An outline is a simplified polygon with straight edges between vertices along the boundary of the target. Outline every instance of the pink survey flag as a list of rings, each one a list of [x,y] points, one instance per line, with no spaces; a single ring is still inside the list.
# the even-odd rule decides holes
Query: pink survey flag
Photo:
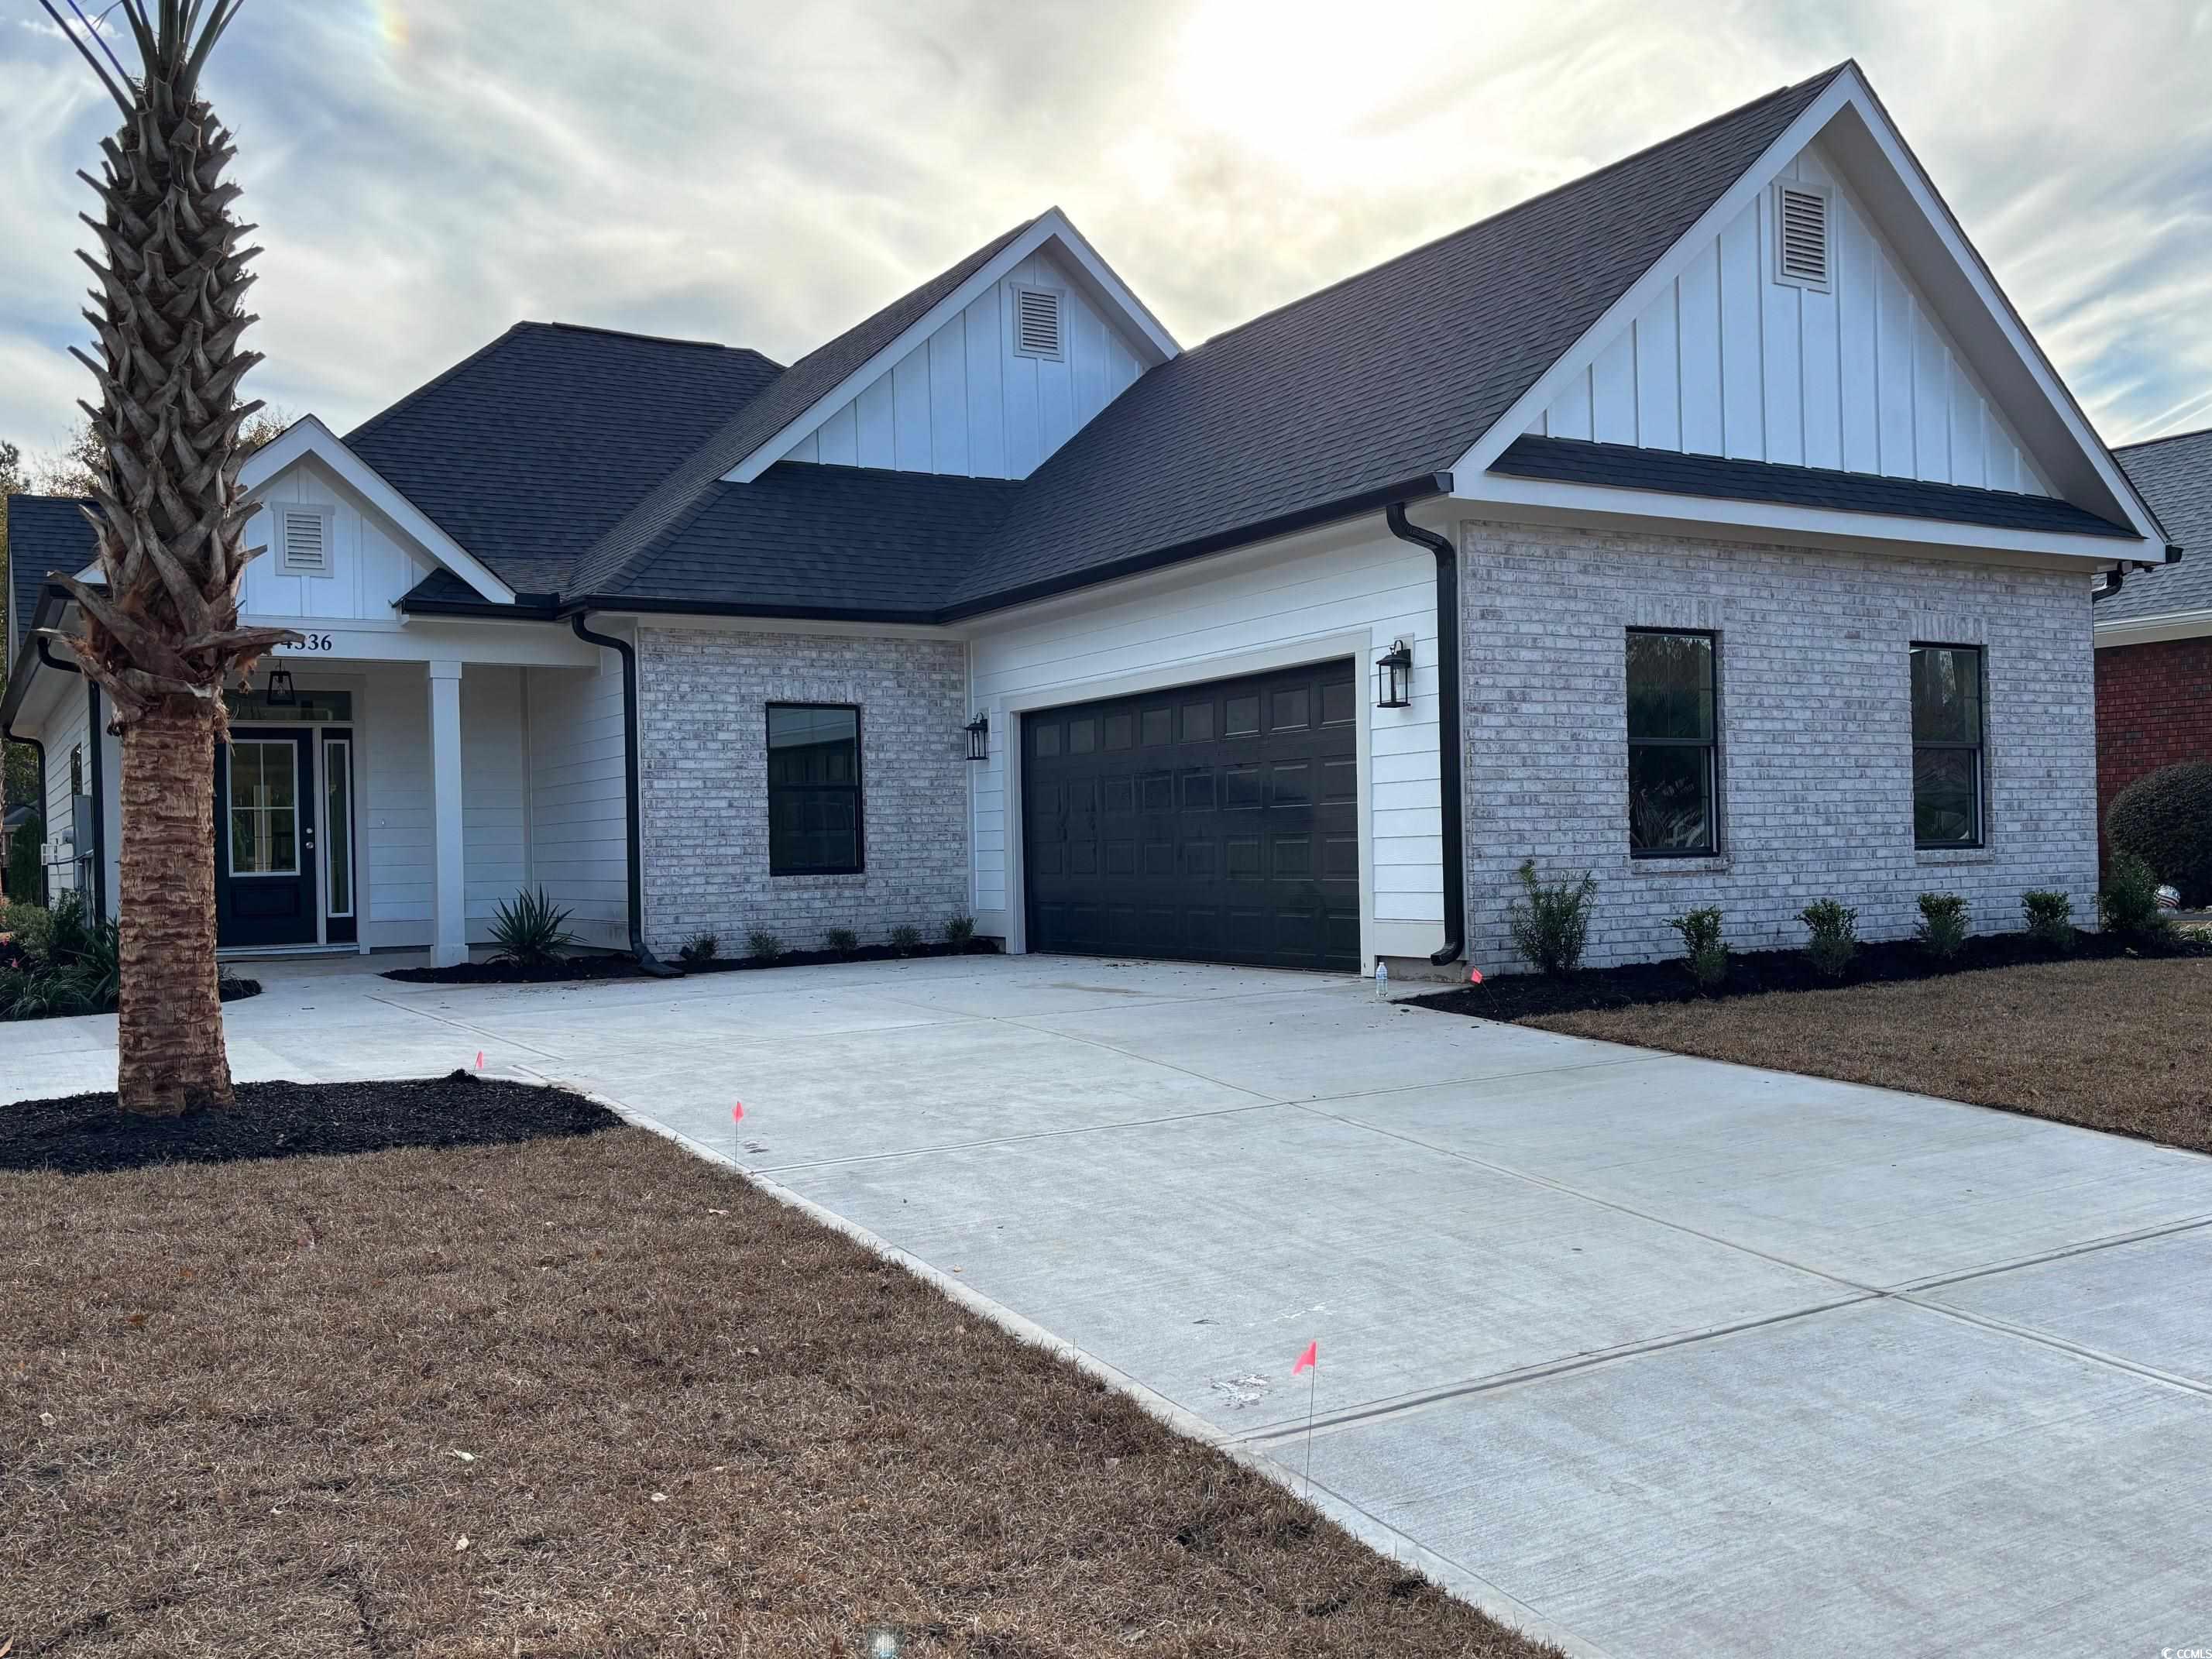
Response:
[[[733,1122],[742,1121],[744,1115],[744,1109],[741,1102],[733,1103],[732,1115]]]
[[[1480,984],[1483,982],[1483,976],[1479,969],[1470,969],[1469,982],[1473,984]]]
[[[483,1068],[484,1062],[483,1051],[478,1050],[476,1056],[476,1068],[480,1070]]]
[[[1318,1354],[1317,1340],[1310,1342],[1294,1364],[1292,1372],[1293,1376],[1305,1370],[1317,1366]]]

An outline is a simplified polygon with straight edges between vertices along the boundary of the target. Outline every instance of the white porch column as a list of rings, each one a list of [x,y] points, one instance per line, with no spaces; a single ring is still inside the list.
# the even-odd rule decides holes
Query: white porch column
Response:
[[[433,659],[428,664],[434,816],[434,886],[432,963],[438,968],[456,965],[469,960],[466,938],[460,688],[463,665],[459,660]]]

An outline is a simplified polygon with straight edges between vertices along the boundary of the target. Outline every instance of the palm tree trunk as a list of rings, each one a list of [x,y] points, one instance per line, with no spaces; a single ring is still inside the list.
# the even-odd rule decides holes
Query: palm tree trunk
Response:
[[[120,1031],[131,1038],[118,1044],[118,1099],[125,1110],[155,1116],[234,1103],[223,1037],[216,944],[213,764],[219,706],[210,702],[173,697],[154,706],[123,733],[121,765],[122,825],[119,907]]]

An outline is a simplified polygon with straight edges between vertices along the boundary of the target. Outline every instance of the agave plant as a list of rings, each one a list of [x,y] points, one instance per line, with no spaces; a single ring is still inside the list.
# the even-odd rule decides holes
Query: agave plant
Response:
[[[240,429],[261,405],[238,400],[239,381],[260,357],[240,348],[251,249],[232,208],[240,191],[222,177],[237,150],[200,92],[200,76],[240,0],[117,0],[139,66],[132,72],[70,4],[75,27],[49,0],[40,3],[88,62],[122,112],[99,179],[80,173],[100,197],[101,216],[84,217],[99,240],[100,258],[81,254],[98,280],[87,315],[100,339],[100,357],[76,352],[99,382],[100,406],[85,405],[98,447],[92,464],[99,585],[64,578],[84,618],[72,643],[84,671],[106,694],[121,752],[118,1098],[125,1110],[157,1115],[232,1103],[216,960],[212,790],[215,745],[227,732],[222,692],[227,681],[242,681],[267,647],[299,637],[285,629],[240,628],[238,607],[248,506],[237,488]]]

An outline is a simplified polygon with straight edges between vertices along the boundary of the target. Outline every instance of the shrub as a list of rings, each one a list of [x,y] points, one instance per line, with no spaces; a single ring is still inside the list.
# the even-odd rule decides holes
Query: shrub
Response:
[[[2140,941],[2163,940],[2173,932],[2172,921],[2158,908],[2156,891],[2160,881],[2149,865],[2135,854],[2121,853],[2112,858],[2100,899],[2103,927],[2118,936]]]
[[[773,962],[786,954],[786,945],[778,935],[767,930],[755,929],[747,934],[747,954],[757,962]]]
[[[574,936],[565,928],[571,911],[555,906],[542,887],[519,892],[514,900],[501,903],[490,931],[499,949],[495,959],[526,966],[538,965],[552,961],[560,949],[574,942]]]
[[[1848,969],[1856,953],[1858,943],[1856,929],[1858,911],[1832,898],[1820,898],[1801,911],[1797,918],[1808,929],[1810,935],[1807,950],[1817,970],[1827,978],[1840,979]]]
[[[1728,973],[1728,951],[1723,937],[1723,913],[1717,907],[1704,907],[1669,920],[1668,924],[1682,937],[1686,969],[1699,988],[1711,992],[1724,982]]]
[[[45,837],[42,817],[34,813],[16,828],[10,839],[4,884],[7,897],[19,905],[37,905],[43,900],[44,884],[41,845]]]
[[[119,939],[115,923],[94,918],[80,896],[70,892],[51,911],[26,914],[23,907],[10,907],[10,928],[20,928],[0,969],[0,1018],[13,1019],[112,1012],[119,992]]]
[[[2185,908],[2196,908],[2212,904],[2212,762],[2191,762],[2162,768],[2129,784],[2114,800],[2106,817],[2107,837],[2113,853],[2133,854],[2154,872],[2155,881],[2174,884]]]
[[[692,935],[680,946],[678,954],[680,961],[690,965],[702,965],[714,961],[719,954],[720,938],[714,933],[702,931]]]
[[[890,938],[891,945],[901,954],[909,953],[920,948],[923,939],[919,929],[914,926],[903,924],[892,929]]]
[[[1919,895],[1917,903],[1922,916],[1915,929],[1915,936],[1930,955],[1942,961],[1955,957],[1966,939],[1969,924],[1968,905],[1963,896],[1954,894],[1926,892]]]
[[[838,927],[829,929],[825,934],[826,947],[831,951],[844,954],[850,954],[858,949],[859,941],[857,933],[849,927]]]
[[[2058,890],[2029,890],[2022,894],[2022,908],[2027,931],[2036,943],[2058,952],[2070,951],[2075,939],[2071,917],[2071,902],[2069,894]]]
[[[1539,880],[1533,859],[1525,859],[1516,872],[1523,893],[1509,906],[1509,927],[1515,946],[1540,972],[1557,975],[1570,973],[1578,967],[1585,947],[1589,916],[1598,883],[1586,870],[1578,879],[1563,878],[1550,884]]]
[[[975,937],[975,925],[972,916],[958,915],[949,919],[944,927],[944,937],[946,943],[957,948],[967,945]]]

